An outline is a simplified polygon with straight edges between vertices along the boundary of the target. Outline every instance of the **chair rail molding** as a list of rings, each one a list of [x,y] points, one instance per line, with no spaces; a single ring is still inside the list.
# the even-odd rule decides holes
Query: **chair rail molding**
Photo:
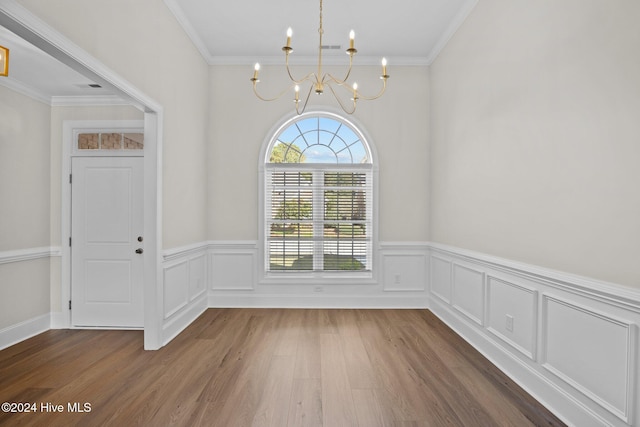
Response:
[[[622,427],[636,425],[640,405],[638,393],[640,374],[638,363],[638,326],[640,322],[640,290],[569,274],[436,243],[429,243],[429,309],[539,401],[570,425],[589,425]]]
[[[2,251],[0,253],[0,264],[5,264],[15,262],[19,262],[43,258],[57,257],[61,257],[61,247],[53,246],[55,247],[40,247]]]

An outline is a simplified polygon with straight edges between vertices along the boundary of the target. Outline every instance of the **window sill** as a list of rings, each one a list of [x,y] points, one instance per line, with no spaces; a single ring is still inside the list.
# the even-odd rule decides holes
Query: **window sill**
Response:
[[[259,285],[351,285],[377,285],[378,283],[371,271],[357,273],[341,273],[321,272],[312,273],[284,272],[280,273],[276,272],[265,272],[259,281]]]

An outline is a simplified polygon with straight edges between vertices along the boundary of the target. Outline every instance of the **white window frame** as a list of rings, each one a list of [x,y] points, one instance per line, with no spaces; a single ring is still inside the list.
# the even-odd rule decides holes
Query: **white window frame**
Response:
[[[377,280],[378,214],[378,176],[377,157],[374,146],[361,125],[336,113],[324,110],[307,111],[303,115],[288,116],[272,129],[264,140],[259,158],[259,228],[259,283],[264,284],[321,284],[376,284]],[[291,168],[296,170],[323,171],[367,171],[370,182],[370,198],[367,202],[371,204],[370,237],[371,244],[367,256],[367,270],[354,271],[350,270],[340,271],[269,271],[267,232],[267,201],[266,172],[270,166],[268,161],[271,152],[281,132],[297,121],[317,116],[326,117],[341,122],[350,127],[360,139],[368,153],[370,162],[364,165],[358,164],[321,164],[317,163],[287,164],[280,164],[274,169]],[[313,205],[318,209],[322,209],[323,203]],[[316,255],[322,252],[314,251]]]

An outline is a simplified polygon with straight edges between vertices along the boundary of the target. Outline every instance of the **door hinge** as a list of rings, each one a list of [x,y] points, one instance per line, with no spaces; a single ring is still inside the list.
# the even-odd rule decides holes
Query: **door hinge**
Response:
[[[70,174],[69,177],[69,182],[71,185],[72,181],[72,174]]]
[[[69,238],[69,247],[73,246],[72,245],[72,240],[70,236]]]
[[[69,310],[71,310],[72,306],[72,302],[70,299],[68,303]]]

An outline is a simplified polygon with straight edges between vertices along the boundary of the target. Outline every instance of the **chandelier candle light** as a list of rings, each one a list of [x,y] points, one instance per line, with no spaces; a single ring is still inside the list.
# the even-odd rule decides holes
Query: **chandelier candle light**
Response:
[[[294,50],[291,46],[292,34],[292,28],[287,29],[286,45],[282,49],[285,54],[285,63],[287,72],[292,84],[274,98],[266,98],[260,95],[257,90],[257,84],[259,80],[260,63],[255,64],[253,77],[251,79],[255,96],[264,101],[273,101],[279,99],[293,87],[296,112],[301,115],[305,110],[312,91],[319,95],[323,94],[326,86],[330,89],[343,111],[349,114],[355,113],[358,99],[371,100],[379,98],[385,92],[388,76],[386,67],[387,63],[386,58],[382,58],[382,73],[380,77],[382,81],[382,88],[378,94],[370,97],[364,96],[359,92],[357,83],[349,85],[347,81],[352,71],[353,58],[357,51],[355,47],[355,32],[351,30],[349,36],[349,48],[345,50],[349,58],[349,65],[344,79],[339,79],[328,73],[323,73],[322,68],[323,32],[323,2],[320,0],[319,37],[317,72],[311,72],[302,78],[298,80],[293,77],[289,66],[289,55]],[[336,92],[334,86],[345,88],[351,95],[351,105],[346,106]],[[310,86],[301,108],[300,107],[300,87],[306,83]]]

